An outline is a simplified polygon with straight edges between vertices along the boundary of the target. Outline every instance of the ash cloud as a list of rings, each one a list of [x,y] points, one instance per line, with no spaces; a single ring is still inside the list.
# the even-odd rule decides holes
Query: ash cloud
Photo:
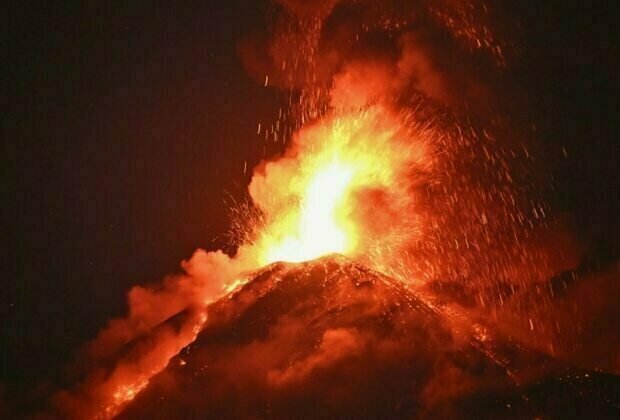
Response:
[[[461,10],[462,5],[448,1],[437,3],[423,1],[401,2],[387,0],[379,2],[362,1],[280,2],[283,10],[274,17],[275,24],[271,31],[245,40],[240,45],[240,56],[249,73],[261,82],[268,78],[270,84],[284,88],[329,90],[333,87],[331,102],[334,106],[357,106],[374,97],[407,97],[417,92],[446,107],[488,115],[496,102],[490,85],[498,80],[498,68],[504,63],[494,53],[503,42],[485,20],[481,22],[472,15],[477,9]],[[344,79],[354,85],[341,86]],[[347,93],[355,96],[347,99]]]

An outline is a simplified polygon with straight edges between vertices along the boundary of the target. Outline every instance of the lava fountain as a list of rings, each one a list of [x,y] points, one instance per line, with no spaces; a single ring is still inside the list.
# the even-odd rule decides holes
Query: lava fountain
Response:
[[[257,207],[266,215],[264,225],[260,227],[257,242],[249,246],[256,249],[258,266],[278,261],[297,262],[313,259],[331,253],[338,253],[352,257],[359,256],[381,245],[387,245],[385,239],[390,237],[390,246],[395,247],[393,239],[398,236],[412,238],[415,234],[415,216],[412,212],[416,199],[411,186],[412,173],[429,172],[432,161],[429,157],[430,133],[423,130],[417,130],[418,138],[412,138],[411,127],[406,125],[407,121],[390,112],[385,106],[375,105],[366,109],[328,115],[311,126],[303,129],[296,135],[290,148],[281,159],[263,164],[259,167],[249,187],[250,194]]]

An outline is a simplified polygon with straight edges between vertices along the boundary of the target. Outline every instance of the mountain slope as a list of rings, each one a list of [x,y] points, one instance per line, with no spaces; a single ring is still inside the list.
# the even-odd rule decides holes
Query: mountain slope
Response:
[[[211,305],[206,326],[194,343],[180,353],[121,414],[119,418],[180,418],[385,417],[515,417],[586,412],[591,415],[611,415],[617,413],[620,387],[616,377],[573,372],[539,355],[495,338],[491,345],[481,342],[424,303],[420,298],[394,281],[339,256],[331,256],[302,264],[274,264],[255,274],[249,282],[235,294]],[[503,348],[501,356],[491,353],[488,348]],[[510,370],[502,362],[507,356],[512,360]]]

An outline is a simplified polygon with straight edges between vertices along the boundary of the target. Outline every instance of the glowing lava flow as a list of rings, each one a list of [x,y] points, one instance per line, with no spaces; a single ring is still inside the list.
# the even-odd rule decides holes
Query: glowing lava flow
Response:
[[[167,325],[154,332],[148,339],[152,346],[147,346],[143,343],[134,347],[128,358],[118,364],[105,380],[89,396],[90,401],[105,401],[93,411],[83,408],[83,412],[76,417],[90,418],[100,420],[112,418],[119,414],[123,407],[132,400],[143,390],[148,386],[152,377],[166,368],[170,359],[176,355],[185,347],[193,342],[205,324],[207,319],[206,312],[188,315],[180,329],[176,331]],[[135,364],[130,361],[136,359],[142,362]]]

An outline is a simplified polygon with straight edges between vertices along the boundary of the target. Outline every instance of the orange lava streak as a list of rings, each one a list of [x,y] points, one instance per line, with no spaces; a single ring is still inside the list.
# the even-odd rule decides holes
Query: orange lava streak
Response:
[[[194,341],[208,319],[206,313],[201,313],[195,317],[189,318],[176,335],[167,330],[160,335],[154,337],[156,343],[147,353],[140,355],[143,364],[149,367],[145,371],[128,363],[119,365],[101,388],[100,393],[107,402],[97,413],[90,417],[94,419],[109,419],[114,417],[144,389],[148,386],[151,378],[166,368],[171,358],[178,354],[181,349]],[[106,397],[111,394],[111,398]]]

